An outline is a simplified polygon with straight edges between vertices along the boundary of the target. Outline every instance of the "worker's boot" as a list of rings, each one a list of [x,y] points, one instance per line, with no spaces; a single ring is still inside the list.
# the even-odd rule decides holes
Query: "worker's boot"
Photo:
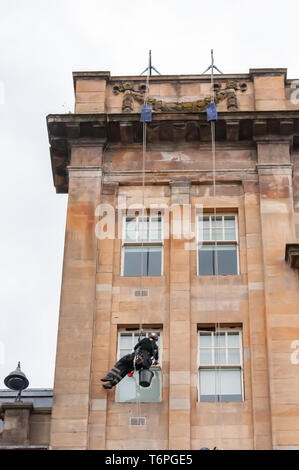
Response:
[[[104,384],[103,383],[103,388],[106,389],[111,389],[120,381],[114,378],[111,378],[110,381]]]
[[[108,373],[108,374],[100,380],[103,382],[109,382],[113,380],[113,376]]]
[[[103,386],[104,389],[112,389],[114,385],[112,381],[105,383]]]

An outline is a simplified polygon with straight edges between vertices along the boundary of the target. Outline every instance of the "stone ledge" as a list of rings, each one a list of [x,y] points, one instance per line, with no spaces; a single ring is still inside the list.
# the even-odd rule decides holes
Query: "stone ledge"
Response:
[[[5,403],[2,403],[0,409],[1,407],[2,411],[11,410],[20,410],[25,409],[32,410],[33,408],[33,403],[23,402],[9,402]]]
[[[34,445],[24,445],[26,446],[18,445],[13,445],[1,446],[1,443],[0,445],[0,451],[5,450],[49,450],[49,447],[44,445],[40,446]]]

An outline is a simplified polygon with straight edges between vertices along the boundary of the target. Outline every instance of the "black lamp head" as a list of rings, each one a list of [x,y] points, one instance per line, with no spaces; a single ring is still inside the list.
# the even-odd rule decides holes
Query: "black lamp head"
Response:
[[[6,386],[8,388],[15,391],[19,391],[19,392],[25,389],[29,386],[29,382],[26,376],[21,370],[20,365],[20,361],[15,371],[11,372],[4,380],[4,383]]]

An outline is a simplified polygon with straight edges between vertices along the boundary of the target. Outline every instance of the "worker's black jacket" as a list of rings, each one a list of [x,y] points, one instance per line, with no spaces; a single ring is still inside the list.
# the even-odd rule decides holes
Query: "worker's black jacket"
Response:
[[[135,351],[138,349],[147,351],[150,355],[152,358],[153,356],[155,360],[158,360],[159,356],[158,350],[158,346],[154,340],[152,339],[147,338],[143,338],[142,340],[135,345],[134,349]]]

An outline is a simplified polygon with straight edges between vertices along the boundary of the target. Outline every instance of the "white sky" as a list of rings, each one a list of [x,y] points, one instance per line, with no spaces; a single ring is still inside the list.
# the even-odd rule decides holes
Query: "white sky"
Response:
[[[52,180],[46,122],[46,115],[73,110],[73,96],[72,71],[87,70],[110,71],[112,75],[138,75],[147,67],[148,50],[152,49],[153,65],[163,74],[197,74],[206,69],[210,61],[210,49],[214,47],[215,63],[224,73],[242,73],[256,67],[288,67],[288,78],[299,78],[298,41],[298,25],[299,5],[297,1],[253,0],[248,1],[226,0],[203,1],[197,0],[137,0],[109,2],[105,0],[0,0],[0,155],[1,159],[0,186],[1,193],[0,294],[0,388],[4,388],[3,379],[21,360],[22,368],[30,380],[30,387],[52,387],[53,383],[67,196],[56,195]]]

